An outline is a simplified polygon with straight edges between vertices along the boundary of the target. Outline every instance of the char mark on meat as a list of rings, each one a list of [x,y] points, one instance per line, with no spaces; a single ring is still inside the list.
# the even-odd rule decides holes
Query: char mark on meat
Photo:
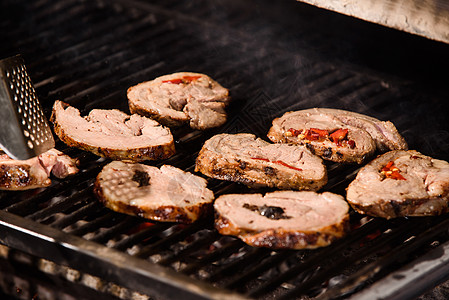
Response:
[[[215,226],[220,233],[226,235],[233,235],[238,237],[248,244],[255,247],[263,247],[275,249],[309,249],[326,246],[345,235],[349,227],[349,207],[342,196],[327,192],[321,194],[310,191],[279,191],[265,194],[233,194],[223,195],[217,198],[214,204],[215,214]]]
[[[353,112],[335,109],[317,108],[288,112],[282,116],[273,120],[273,124],[268,133],[269,139],[275,142],[298,144],[305,145],[316,154],[327,160],[344,163],[356,163],[361,164],[374,155],[376,151],[383,152],[390,150],[406,150],[408,147],[404,139],[398,132],[394,125],[388,121],[385,122],[371,117]]]
[[[207,75],[198,73],[184,72],[180,72],[172,74],[161,76],[150,81],[143,82],[129,88],[127,94],[130,111],[144,116],[153,118],[164,125],[172,127],[188,124],[191,128],[196,129],[203,130],[220,126],[224,124],[227,120],[227,115],[225,109],[230,102],[229,91]]]
[[[100,202],[114,211],[131,215],[135,215],[155,221],[170,222],[191,223],[210,214],[214,195],[212,191],[207,188],[207,180],[169,165],[164,165],[159,168],[137,163],[128,163],[121,161],[113,161],[104,167],[96,179],[94,190]]]
[[[134,114],[130,116],[118,110],[107,110],[95,109],[90,112],[88,116],[82,117],[77,109],[57,100],[54,105],[51,120],[54,125],[55,132],[61,140],[69,146],[92,152],[97,155],[116,160],[137,161],[166,159],[175,153],[174,141],[170,130],[151,119]]]
[[[52,174],[56,177],[62,179],[74,174],[78,173],[78,161],[55,149],[51,149],[35,157],[27,160],[14,160],[5,154],[1,155],[0,162],[0,189],[5,190],[22,190],[46,187],[51,184],[50,174]]]
[[[395,150],[383,154],[361,168],[353,182],[347,187],[347,199],[353,208],[360,213],[387,219],[408,216],[430,216],[442,214],[449,211],[449,163],[445,161],[434,159],[413,150]]]
[[[311,190],[318,190],[327,183],[327,171],[322,159],[312,154],[307,148],[295,145],[279,144],[271,144],[251,134],[219,134],[206,141],[200,151],[196,161],[195,171],[199,171],[205,175],[214,178],[239,182],[252,186],[263,187],[274,187],[282,189]]]

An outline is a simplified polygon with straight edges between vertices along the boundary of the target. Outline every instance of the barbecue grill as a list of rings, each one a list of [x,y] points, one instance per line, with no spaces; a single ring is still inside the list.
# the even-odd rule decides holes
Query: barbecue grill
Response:
[[[84,114],[94,108],[119,109],[128,112],[126,93],[128,87],[159,76],[180,71],[190,71],[208,74],[230,90],[233,101],[228,109],[229,119],[225,126],[204,132],[183,128],[173,130],[178,154],[164,161],[146,163],[158,166],[167,163],[193,173],[196,155],[205,140],[217,133],[249,132],[265,139],[272,120],[287,111],[316,107],[330,107],[350,110],[393,122],[412,148],[435,158],[449,160],[448,94],[449,45],[348,17],[295,1],[205,1],[73,0],[7,1],[0,2],[0,59],[21,53],[47,118],[55,100],[62,100],[78,108]],[[96,176],[108,160],[66,146],[56,139],[56,148],[80,160],[80,173],[64,180],[53,178],[49,188],[16,192],[0,191],[0,285],[3,294],[23,299],[240,299],[414,299],[449,279],[449,220],[447,216],[385,220],[367,217],[351,212],[351,231],[348,236],[325,248],[299,251],[253,248],[232,237],[222,236],[214,230],[212,217],[189,225],[157,223],[113,212],[105,208],[95,199],[92,188]],[[342,194],[357,172],[358,166],[328,163],[329,182],[323,189]],[[209,186],[217,196],[226,193],[249,192],[245,185],[209,179]],[[445,299],[444,285],[430,293]]]

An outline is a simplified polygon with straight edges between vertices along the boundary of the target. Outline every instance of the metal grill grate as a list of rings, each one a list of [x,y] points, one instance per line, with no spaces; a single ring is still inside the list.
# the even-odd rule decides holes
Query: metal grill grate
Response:
[[[163,162],[192,172],[196,155],[205,140],[217,132],[251,132],[264,138],[273,119],[286,111],[316,106],[349,109],[394,122],[408,140],[411,147],[438,158],[448,159],[449,136],[445,119],[449,106],[440,95],[444,90],[436,78],[432,89],[426,88],[430,76],[426,72],[416,81],[417,74],[412,73],[405,77],[392,76],[392,69],[377,70],[364,61],[353,44],[371,45],[359,31],[365,30],[382,42],[397,39],[390,47],[397,49],[403,41],[424,49],[431,43],[372,25],[356,23],[362,29],[355,29],[353,21],[291,1],[282,1],[276,4],[267,1],[243,3],[236,1],[154,1],[150,4],[137,1],[6,1],[0,4],[1,34],[0,57],[23,54],[45,112],[49,114],[54,100],[67,101],[85,113],[94,108],[116,108],[127,111],[126,90],[129,86],[164,74],[188,70],[208,74],[230,90],[234,101],[229,109],[230,121],[221,128],[207,132],[199,132],[181,128],[174,131],[178,154]],[[67,180],[52,179],[54,183],[47,189],[19,192],[0,192],[0,241],[9,246],[114,282],[161,299],[177,297],[196,298],[244,297],[267,299],[285,299],[315,297],[322,299],[345,298],[379,280],[448,240],[446,217],[401,219],[389,221],[365,218],[355,213],[351,215],[353,230],[347,237],[326,248],[301,251],[274,251],[249,247],[237,239],[219,235],[213,228],[213,220],[207,219],[192,225],[156,224],[109,211],[95,200],[92,188],[96,175],[108,161],[78,150],[68,148],[58,140],[57,148],[80,160],[80,173]],[[329,182],[325,189],[344,194],[344,190],[359,167],[329,164]],[[210,179],[209,186],[217,194],[246,191],[242,185]],[[432,43],[437,55],[448,47]],[[317,26],[317,22],[340,27],[332,30]],[[428,64],[430,57],[416,62],[417,66]],[[433,67],[443,70],[447,61]],[[409,293],[416,296],[424,290],[417,289]],[[376,55],[375,48],[365,55]],[[347,35],[335,32],[348,29]]]

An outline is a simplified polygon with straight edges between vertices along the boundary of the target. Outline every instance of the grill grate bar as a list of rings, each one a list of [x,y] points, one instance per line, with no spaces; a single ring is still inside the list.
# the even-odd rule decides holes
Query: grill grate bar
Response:
[[[95,219],[89,220],[85,223],[73,229],[65,230],[70,234],[78,236],[83,236],[89,233],[96,231],[101,227],[106,227],[111,225],[108,224],[114,224],[122,220],[127,217],[124,215],[118,214],[109,210],[105,208],[101,208],[99,212],[96,212]]]
[[[138,228],[136,233],[130,234],[125,238],[119,241],[111,247],[118,250],[124,250],[129,248],[134,245],[136,245],[149,238],[153,237],[157,234],[163,232],[169,228],[174,225],[167,223],[152,223],[146,222],[141,224],[141,226],[146,226],[143,228]]]
[[[372,278],[389,267],[407,258],[412,253],[420,248],[429,244],[439,235],[443,234],[447,235],[448,234],[447,230],[449,225],[449,221],[440,217],[433,220],[429,220],[431,224],[431,228],[419,233],[416,237],[407,240],[378,260],[363,267],[356,272],[346,278],[344,282],[339,284],[339,285],[329,289],[318,297],[317,300],[334,299],[339,295],[346,294],[367,283],[367,280]],[[298,295],[301,291],[292,290],[288,296]],[[428,224],[422,224],[422,226],[428,227]]]
[[[341,73],[334,70],[325,70],[317,69],[321,72],[315,76],[313,76],[315,81],[306,84],[307,88],[303,86],[298,85],[296,90],[269,100],[264,106],[272,106],[272,103],[291,103],[291,105],[281,111],[276,111],[276,116],[280,115],[284,112],[304,108],[310,108],[310,103],[313,103],[313,107],[319,107],[320,103],[336,96],[341,97],[347,92],[352,92],[351,88],[356,89],[358,88],[357,83],[361,86],[365,86],[356,77]],[[260,120],[256,120],[263,126],[266,127],[266,124],[271,124],[273,116],[268,114],[265,116],[261,116]],[[303,89],[308,89],[309,94],[294,98],[288,95],[300,94]]]
[[[343,240],[338,241],[333,244],[331,248],[326,248],[314,250],[311,254],[311,256],[305,258],[294,267],[296,271],[291,271],[284,275],[283,276],[287,277],[293,274],[299,274],[300,270],[316,269],[316,266],[323,262],[326,258],[335,257],[337,253],[342,253],[351,246],[348,245],[356,244],[361,241],[365,237],[380,229],[382,231],[388,229],[388,224],[384,220],[376,219],[372,219],[356,230],[351,231],[347,237]],[[243,281],[247,281],[252,280],[252,277],[259,275],[269,269],[273,265],[279,264],[278,259],[273,264],[269,259],[267,262],[263,262],[257,265],[240,275],[241,278],[236,278],[227,285],[229,287],[235,287],[243,285]],[[271,284],[269,280],[264,284],[269,286],[274,287],[275,283]],[[279,282],[284,282],[284,279],[279,278]],[[295,251],[291,253],[295,256]],[[273,281],[277,281],[275,277]],[[280,259],[282,259],[281,255]]]
[[[22,193],[2,191],[3,195],[1,197],[2,200],[0,208],[19,214],[19,211],[25,208],[29,208],[34,207],[34,204],[42,202],[39,199],[51,198],[67,190],[67,187],[71,185],[79,185],[89,181],[80,174],[71,177],[70,180],[77,179],[72,182],[68,182],[68,180],[64,180],[52,179],[53,183],[50,188],[39,190],[37,194],[34,190],[25,191]],[[83,166],[87,160],[90,164],[95,160],[98,160],[98,157],[86,152],[77,151],[82,154],[76,158],[81,162]],[[56,148],[64,152],[73,158],[77,157],[68,153],[70,149],[63,149],[65,144],[61,145],[60,141],[56,137]],[[99,172],[88,168],[82,174],[90,176],[93,175],[89,172]],[[101,161],[95,162],[94,168],[101,168]]]
[[[225,284],[225,288],[243,290],[246,283],[253,280],[263,273],[276,266],[280,264],[280,263],[298,255],[298,252],[294,251],[286,250],[281,251],[277,251],[272,253],[272,255],[255,265],[249,266],[251,267],[247,269],[240,273]]]
[[[76,6],[76,1],[65,1],[62,3],[58,3],[56,6],[51,3],[47,3],[40,5],[34,2],[32,3],[33,7],[28,8],[33,11],[33,15],[27,15],[29,23],[25,26],[35,25],[39,25],[39,29],[47,29],[53,25],[47,24],[47,20],[51,19],[51,15],[56,15],[60,17],[57,19],[52,19],[58,21],[59,24],[63,20],[60,18],[63,14],[62,10],[68,10]],[[24,31],[24,28],[15,24],[14,29],[8,32],[12,36],[17,36],[17,34]],[[28,43],[26,39],[22,39],[16,42]],[[11,46],[17,47],[15,46],[23,44],[15,44]],[[30,21],[32,16],[33,23]]]
[[[52,204],[45,208],[39,210],[34,213],[27,216],[27,218],[31,219],[35,221],[42,221],[50,217],[54,214],[59,212],[63,212],[72,207],[78,205],[83,202],[85,202],[87,198],[91,197],[92,193],[92,187],[90,186],[85,188],[74,194],[64,198],[64,197],[60,200]]]
[[[370,98],[374,97],[384,90],[380,83],[367,81],[365,82],[361,81],[358,85],[354,85],[352,91],[349,87],[346,91],[339,93],[339,99],[341,103],[343,103],[349,107],[353,106],[353,110],[356,110],[362,113],[370,113],[366,110],[365,101]]]
[[[124,76],[114,84],[111,84],[105,77],[105,80],[101,82],[96,83],[90,87],[86,87],[83,91],[77,94],[70,96],[65,96],[65,101],[69,102],[75,106],[79,103],[84,102],[86,98],[93,98],[98,100],[89,101],[89,107],[96,105],[98,109],[100,104],[104,102],[104,97],[110,95],[109,92],[113,87],[121,87],[124,89],[117,93],[123,94],[129,84],[126,83],[133,78],[142,76],[142,74],[150,73],[164,65],[164,62],[159,62],[128,76]],[[126,100],[122,98],[122,102],[126,104]],[[117,104],[113,107],[117,108]],[[88,110],[86,106],[85,111]]]
[[[87,215],[94,213],[92,212],[99,211],[102,207],[102,205],[97,201],[93,201],[82,207],[81,208],[74,211],[67,215],[63,218],[59,219],[51,224],[51,226],[58,229],[62,229],[72,224],[77,223],[75,222],[82,219]]]
[[[176,261],[180,261],[188,255],[204,247],[209,245],[213,242],[217,240],[220,236],[217,231],[213,230],[208,230],[205,235],[188,244],[180,250],[176,251],[160,260],[158,263],[164,265],[168,265]]]
[[[37,48],[29,48],[25,46],[30,45],[38,45],[37,41],[41,40],[44,41],[51,37],[54,31],[53,22],[58,22],[58,24],[65,24],[60,26],[65,29],[65,26],[72,26],[77,23],[73,19],[82,18],[83,8],[79,6],[74,3],[69,3],[68,7],[60,7],[55,11],[51,12],[51,8],[49,13],[53,14],[57,17],[44,16],[42,21],[38,18],[32,21],[38,22],[42,22],[39,33],[18,39],[16,42],[5,47],[6,53],[14,53],[16,49],[20,49],[24,57],[32,56],[36,52]],[[15,37],[20,36],[20,32],[15,33],[13,29],[13,31],[9,33],[11,37]],[[49,47],[42,47],[38,50],[45,52],[48,51]],[[52,22],[45,22],[50,19]]]
[[[232,182],[228,182],[216,180],[215,180],[210,183],[211,188],[216,196],[217,197],[223,194],[230,193],[241,193],[239,192],[247,191],[247,187],[239,183]]]
[[[239,79],[233,76],[237,70],[253,74],[262,74],[268,69],[275,65],[283,69],[290,63],[287,57],[279,56],[270,58],[268,53],[257,53],[252,56],[244,56],[240,59],[236,60],[235,57],[236,54],[231,51],[225,53],[223,59],[231,62],[217,70],[214,76],[219,82],[226,82],[234,79],[234,82],[229,82],[230,86],[233,86],[233,92],[235,86],[237,86]],[[205,66],[208,69],[213,67],[216,62],[213,60],[209,62],[207,60]],[[248,81],[256,82],[261,79],[259,78],[248,77]],[[258,63],[262,60],[266,62],[270,62],[270,67]],[[245,93],[251,92],[255,88],[248,88],[245,84]],[[275,74],[279,79],[280,74]]]
[[[153,66],[145,67],[142,69],[126,76],[117,72],[117,75],[105,76],[101,76],[101,81],[97,81],[89,87],[85,87],[83,91],[73,96],[66,97],[66,100],[72,103],[72,99],[82,100],[81,98],[87,95],[94,98],[101,98],[100,92],[109,93],[110,90],[115,90],[121,86],[125,92],[131,83],[130,79],[139,77],[140,79],[145,74],[151,71],[154,73],[154,68],[157,68],[166,63],[163,61],[158,61]],[[170,48],[168,45],[174,41],[175,36],[169,35],[170,38],[165,38],[163,43],[157,45],[160,47],[165,47]],[[129,63],[126,60],[117,65],[116,70],[126,70],[130,69]],[[199,51],[195,51],[195,56],[190,59],[194,60],[205,54],[206,49]],[[170,62],[171,64],[182,61],[184,59],[176,57],[176,53],[172,53],[174,59]],[[177,45],[189,50],[189,47],[195,47],[195,45]],[[140,59],[145,59],[146,55],[141,55]],[[96,74],[92,74],[90,77],[94,78]],[[69,92],[65,88],[64,93]],[[167,55],[171,54],[168,50]]]
[[[305,106],[308,107],[312,102],[314,107],[320,106],[320,103],[328,99],[334,95],[337,95],[339,90],[343,88],[340,86],[346,82],[350,83],[353,78],[347,74],[343,74],[339,72],[334,70],[330,70],[329,72],[321,73],[319,78],[314,78],[314,80],[308,83],[301,87],[301,89],[308,90],[307,94],[299,98],[294,99],[297,101],[286,101],[286,103],[293,103],[284,109],[283,108],[283,112],[292,110],[296,110],[301,108]]]
[[[41,71],[36,84],[37,88],[42,85],[41,80],[45,82],[54,80],[57,75],[49,76],[47,74],[59,74],[60,71],[65,69],[70,73],[72,67],[78,69],[82,69],[79,64],[87,60],[95,60],[98,52],[104,53],[109,45],[110,50],[116,51],[124,46],[114,42],[118,35],[120,36],[130,34],[134,31],[139,32],[149,27],[148,23],[151,23],[151,16],[138,20],[117,18],[105,19],[96,15],[91,18],[99,24],[93,24],[86,33],[76,36],[77,40],[70,40],[66,43],[62,44],[57,44],[58,48],[53,50],[52,52],[36,61],[30,66]],[[66,64],[62,65],[53,62],[70,57]],[[149,36],[150,37],[158,33],[162,29],[154,30]],[[92,38],[98,36],[102,38]],[[116,34],[109,34],[113,32]],[[84,67],[90,67],[85,65]]]
[[[207,254],[197,261],[191,263],[182,270],[183,274],[192,274],[203,268],[211,263],[224,258],[236,252],[244,246],[240,240],[234,239],[230,242],[226,243],[212,252]]]
[[[328,182],[324,188],[327,190],[337,192],[341,192],[345,195],[345,190],[348,185],[356,176],[361,167],[357,166],[353,166],[346,168],[341,168],[341,166],[337,166],[333,169],[328,169]]]
[[[26,200],[35,195],[30,191],[26,191],[21,195],[17,193],[6,191],[0,191],[1,198],[2,200],[0,204],[0,208],[3,209],[7,209],[5,208],[10,207],[22,201],[23,201],[24,197]]]
[[[242,266],[246,266],[261,262],[269,257],[273,250],[261,248],[250,248],[244,255],[236,259],[230,263],[220,266],[212,273],[206,279],[211,282],[216,282],[220,280],[225,281],[229,275],[233,273],[236,274],[242,272]]]
[[[111,71],[106,68],[97,68],[94,72],[85,74],[78,79],[74,80],[73,79],[49,92],[49,96],[55,95],[68,94],[72,94],[74,90],[78,89],[80,85],[85,86],[87,82],[88,84],[91,82],[94,83],[90,86],[86,86],[87,91],[94,91],[99,88],[103,88],[107,80],[111,75]],[[117,70],[124,68],[126,64],[126,66],[131,68],[137,65],[141,65],[145,58],[145,55],[141,55],[122,62],[122,64],[117,66]],[[99,62],[91,66],[94,68],[97,67],[103,63]],[[120,58],[121,53],[115,54]],[[113,59],[113,57],[109,57],[106,59]]]
[[[163,249],[179,241],[184,240],[188,236],[196,232],[200,229],[206,228],[207,224],[204,223],[204,221],[198,221],[188,226],[182,225],[174,225],[173,228],[178,228],[180,229],[175,231],[171,234],[150,245],[141,248],[136,255],[136,256],[141,258],[148,257],[162,249]]]
[[[376,219],[372,219],[360,227],[352,232],[342,241],[338,241],[330,248],[317,249],[312,257],[306,259],[300,266],[303,268],[311,267],[323,261],[323,258],[332,257],[335,253],[342,252],[351,244],[356,243],[368,235],[379,229],[384,230],[389,227],[385,222],[381,222],[381,220]],[[277,266],[279,263],[297,255],[297,251],[284,251],[286,250],[278,252],[274,255],[256,265],[253,266],[247,270],[240,272],[238,276],[234,278],[226,284],[226,288],[234,288],[243,286],[247,283],[268,270],[274,266]]]
[[[126,216],[122,221],[120,221],[116,224],[107,229],[108,230],[101,231],[96,235],[88,239],[91,241],[99,243],[105,243],[109,240],[113,238],[116,238],[122,232],[126,231],[140,223],[140,222],[141,221],[136,218],[130,216]]]
[[[50,189],[45,189],[40,193],[35,196],[13,204],[5,208],[6,211],[17,214],[22,216],[31,214],[36,211],[40,210],[39,204],[47,201],[52,198],[65,192],[68,188],[68,186],[75,186],[79,188],[85,185],[93,184],[93,177],[95,177],[101,169],[103,165],[101,163],[90,165],[90,167],[85,172],[79,173],[73,176],[70,181],[66,180],[57,183]]]
[[[341,273],[349,264],[354,265],[358,262],[374,253],[390,248],[389,245],[396,245],[407,239],[413,234],[411,230],[416,230],[420,224],[407,222],[398,229],[394,231],[385,231],[382,235],[375,239],[376,243],[371,243],[370,247],[363,247],[351,254],[351,258],[347,258],[343,255],[335,255],[336,249],[332,247],[335,259],[320,267],[313,275],[296,287],[295,291],[301,294],[305,294],[313,287],[325,281],[335,275]],[[270,292],[282,283],[289,281],[303,272],[318,269],[311,266],[315,264],[312,259],[302,264],[295,266],[273,279],[266,282],[250,292],[248,296],[257,297]],[[322,263],[322,256],[317,255],[314,260],[321,260],[319,263]],[[283,299],[291,299],[289,294]]]
[[[314,102],[315,106],[324,107],[324,102],[336,97],[340,100],[338,101],[344,103],[343,98],[355,90],[359,91],[358,90],[366,85],[365,83],[355,76],[344,74],[347,76],[342,78],[342,80],[334,84],[330,84],[330,89],[327,91],[331,93],[330,95],[325,92],[323,95],[320,91],[311,98],[316,99]]]
[[[373,109],[377,111],[383,111],[382,119],[392,121],[397,128],[401,131],[401,129],[405,129],[409,130],[415,126],[416,122],[411,122],[414,124],[411,124],[410,119],[404,117],[399,114],[398,115],[398,111],[404,111],[404,109],[397,104],[401,102],[399,96],[392,96],[391,93],[389,98],[386,94],[384,99],[378,98],[375,100],[379,100],[379,103],[372,106]],[[405,91],[400,97],[408,98],[412,98],[414,97],[405,94]],[[415,118],[413,115],[411,118]]]
[[[68,64],[61,65],[49,64],[52,68],[51,72],[56,75],[46,77],[44,81],[37,82],[36,86],[48,90],[49,95],[54,94],[75,86],[81,82],[100,76],[105,77],[105,71],[108,76],[111,70],[103,67],[110,65],[115,65],[115,61],[127,63],[128,61],[132,63],[134,59],[138,62],[148,58],[148,55],[143,54],[139,55],[137,53],[126,56],[127,47],[134,47],[160,35],[166,33],[169,29],[162,25],[158,30],[154,30],[151,35],[143,33],[140,34],[127,44],[125,49],[122,43],[114,46],[110,45],[113,41],[120,34],[124,36],[131,34],[131,31],[120,30],[113,36],[108,36],[105,38],[99,39],[92,45],[89,37],[79,45],[79,49],[75,49],[76,52],[82,52]],[[117,24],[117,27],[121,27],[122,24]],[[55,59],[61,59],[58,57],[52,57]],[[74,77],[79,79],[74,81]],[[93,72],[97,71],[98,75]],[[60,75],[62,72],[64,76]],[[110,30],[110,28],[105,29]]]
[[[383,88],[384,89],[376,90],[376,92],[365,97],[360,101],[356,102],[361,108],[361,112],[365,111],[369,115],[377,116],[381,120],[385,120],[392,119],[389,117],[393,117],[391,113],[378,115],[382,111],[389,111],[384,109],[386,107],[393,101],[395,101],[394,97],[391,94],[391,90]],[[379,108],[383,108],[380,111]]]

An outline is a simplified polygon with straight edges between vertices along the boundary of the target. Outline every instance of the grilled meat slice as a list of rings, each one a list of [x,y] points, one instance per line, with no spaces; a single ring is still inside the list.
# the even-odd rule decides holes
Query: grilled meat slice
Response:
[[[449,163],[445,161],[431,158],[413,150],[406,151],[402,150],[394,150],[386,153],[378,157],[362,168],[358,173],[355,179],[347,188],[347,199],[353,208],[360,213],[388,219],[405,216],[424,216],[439,215],[449,211]]]
[[[363,163],[368,158],[373,156],[376,150],[383,152],[390,150],[405,150],[409,147],[403,138],[392,123],[388,121],[384,122],[371,117],[353,112],[335,109],[318,108],[304,110],[285,113],[282,117],[275,119],[272,126],[269,131],[268,136],[271,141],[276,142],[306,145],[316,154],[327,160],[346,163]]]
[[[278,249],[299,249],[314,248],[326,246],[345,235],[349,228],[349,222],[348,205],[342,196],[328,192],[320,193],[309,191],[276,191],[265,195],[257,194],[233,194],[223,195],[217,198],[214,204],[215,214],[215,226],[220,233],[226,235],[235,235],[251,246]]]
[[[271,144],[251,134],[217,134],[205,142],[197,158],[195,170],[213,178],[238,182],[251,186],[258,186],[275,187],[283,189],[314,190],[318,190],[327,183],[327,171],[321,158],[314,155],[305,147],[283,144]]]
[[[50,172],[56,177],[61,179],[78,172],[77,164],[78,164],[77,160],[73,159],[61,152],[55,149],[51,149],[38,156],[27,160],[16,160],[11,158],[6,154],[0,154],[0,190],[24,190],[45,187],[51,185]]]
[[[349,111],[324,108],[318,109],[311,109],[319,113],[332,114],[339,120],[345,124],[364,129],[366,131],[370,134],[376,143],[376,146],[379,151],[384,152],[392,150],[407,150],[408,146],[404,138],[399,133],[393,123],[389,121],[381,121],[375,118],[365,115]]]
[[[189,123],[190,127],[196,129],[203,130],[220,126],[226,122],[227,118],[225,108],[228,104],[230,100],[229,91],[218,83],[205,74],[186,72],[181,72],[172,74],[161,76],[151,81],[144,82],[129,88],[127,92],[129,107],[131,112],[156,119],[159,122],[167,126],[178,126]]]
[[[168,128],[164,127],[155,121],[151,119],[135,114],[130,116],[118,110],[109,110],[95,109],[90,112],[88,116],[82,117],[77,109],[59,100],[54,103],[51,119],[54,125],[55,132],[63,142],[72,147],[76,147],[110,159],[119,160],[139,161],[165,159],[171,156],[175,153],[175,148],[172,134]]]
[[[160,168],[137,163],[128,163],[120,161],[113,161],[104,167],[97,177],[94,189],[98,199],[107,207],[118,212],[142,217],[157,221],[168,222],[191,223],[211,212],[214,193],[206,187],[207,180],[169,165],[164,165]]]

